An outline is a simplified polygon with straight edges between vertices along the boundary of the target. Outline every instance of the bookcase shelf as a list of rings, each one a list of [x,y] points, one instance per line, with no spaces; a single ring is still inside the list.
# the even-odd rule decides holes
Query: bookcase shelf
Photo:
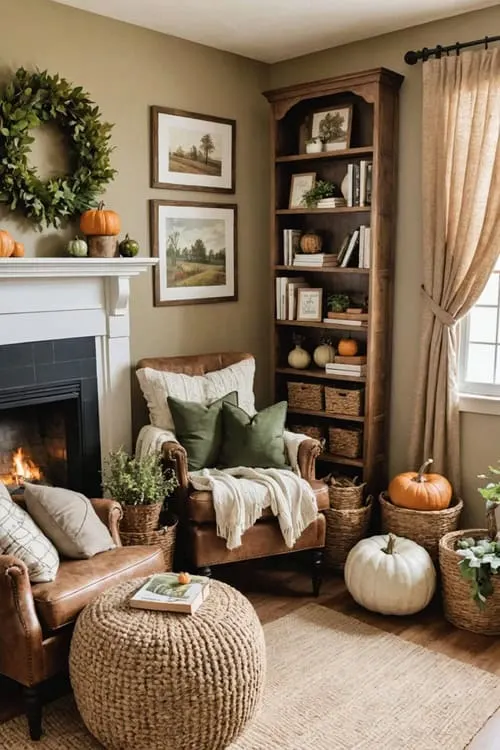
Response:
[[[287,382],[301,382],[304,389],[335,384],[342,388],[363,387],[363,416],[357,417],[299,408],[289,410],[289,424],[295,428],[314,426],[327,436],[329,427],[362,430],[362,444],[359,458],[349,458],[335,454],[334,445],[320,455],[319,461],[331,464],[333,472],[361,475],[372,494],[387,487],[387,432],[389,424],[393,278],[393,250],[395,227],[398,93],[403,76],[383,68],[365,71],[264,92],[270,104],[272,125],[271,246],[271,279],[274,298],[273,318],[276,318],[276,295],[280,288],[277,277],[291,275],[279,293],[284,306],[293,302],[293,290],[287,299],[288,289],[297,277],[303,276],[310,288],[323,288],[321,318],[326,317],[328,297],[332,294],[346,294],[356,306],[361,305],[368,313],[368,320],[353,326],[316,321],[274,320],[271,357],[275,399],[287,399]],[[316,173],[316,180],[327,180],[340,186],[348,172],[361,174],[360,196],[364,196],[368,178],[372,185],[370,206],[348,206],[333,208],[288,208],[293,175]],[[312,355],[314,348],[326,337],[335,347],[340,339],[351,336],[367,359],[366,376],[328,374],[316,366],[301,370],[283,366],[298,334],[303,340],[301,344]],[[338,253],[340,246],[358,228],[360,237],[370,236],[370,255],[365,255],[366,244],[357,262],[354,254],[349,267],[292,266],[284,262],[284,237],[288,248],[299,242],[301,232],[314,232],[323,238],[323,247],[316,252]],[[348,107],[351,111],[350,141],[347,148],[331,152],[306,153],[305,144],[311,133],[314,114]],[[368,262],[371,268],[351,266]]]

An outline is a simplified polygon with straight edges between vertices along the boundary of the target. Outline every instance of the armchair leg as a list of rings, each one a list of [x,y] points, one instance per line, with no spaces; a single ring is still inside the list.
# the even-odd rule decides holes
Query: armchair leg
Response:
[[[316,598],[319,596],[322,579],[322,574],[323,558],[324,554],[323,549],[317,549],[312,551],[312,580],[313,594]]]
[[[30,736],[31,740],[36,741],[40,740],[42,732],[42,704],[39,690],[37,686],[23,687],[23,694],[25,707],[25,711],[28,722]]]
[[[212,576],[212,570],[210,566],[202,566],[197,569],[197,573],[200,575],[207,576],[205,577],[211,578]]]

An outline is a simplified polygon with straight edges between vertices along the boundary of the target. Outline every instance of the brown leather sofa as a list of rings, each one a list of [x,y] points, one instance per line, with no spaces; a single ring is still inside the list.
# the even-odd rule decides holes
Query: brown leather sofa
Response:
[[[93,499],[92,503],[99,517],[108,528],[117,547],[86,560],[62,560],[55,581],[48,583],[30,584],[26,565],[14,556],[0,555],[0,673],[20,683],[23,689],[31,739],[40,739],[42,711],[39,687],[41,683],[57,674],[67,670],[70,641],[74,623],[80,611],[100,592],[123,581],[163,571],[165,567],[161,548],[148,546],[122,547],[119,534],[119,523],[122,513],[120,505],[115,501],[106,499]]]
[[[244,534],[243,543],[239,548],[228,550],[224,539],[217,537],[212,493],[196,491],[189,484],[186,450],[178,443],[173,441],[163,443],[162,450],[167,465],[175,470],[180,486],[177,499],[177,513],[181,521],[178,542],[186,547],[188,563],[206,575],[211,575],[211,566],[238,561],[275,556],[305,550],[312,550],[312,577],[314,594],[319,595],[322,560],[325,541],[325,517],[319,512],[317,519],[307,527],[291,551],[285,544],[277,521],[268,508],[257,523]],[[137,362],[137,369],[146,367],[190,375],[200,375],[227,367],[253,355],[245,353],[231,352],[196,356],[145,358]],[[321,445],[317,440],[308,439],[300,444],[298,461],[301,473],[314,489],[320,511],[330,507],[327,486],[315,478],[315,461],[321,450]]]

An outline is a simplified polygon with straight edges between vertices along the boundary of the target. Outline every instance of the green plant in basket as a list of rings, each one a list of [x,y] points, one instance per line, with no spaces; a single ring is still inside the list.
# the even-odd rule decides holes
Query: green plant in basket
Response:
[[[480,479],[489,480],[485,487],[478,488],[479,492],[485,501],[488,530],[488,537],[479,539],[470,537],[459,540],[456,546],[456,552],[463,558],[459,564],[460,570],[463,578],[470,581],[472,597],[481,609],[485,607],[487,599],[493,592],[492,575],[498,575],[500,568],[500,544],[495,514],[496,509],[500,502],[500,469],[490,466],[487,474],[478,475]]]
[[[140,506],[162,504],[165,498],[172,494],[178,485],[177,479],[171,470],[165,471],[162,463],[161,454],[154,453],[141,457],[131,456],[121,448],[110,453],[104,462],[103,489],[124,506]]]

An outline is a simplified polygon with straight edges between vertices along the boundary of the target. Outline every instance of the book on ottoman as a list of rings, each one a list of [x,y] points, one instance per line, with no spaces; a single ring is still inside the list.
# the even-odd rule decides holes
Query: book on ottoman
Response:
[[[199,608],[208,595],[209,591],[209,579],[205,576],[171,573],[164,573],[152,575],[130,599],[130,606],[135,608],[168,611],[181,613],[192,614]]]

